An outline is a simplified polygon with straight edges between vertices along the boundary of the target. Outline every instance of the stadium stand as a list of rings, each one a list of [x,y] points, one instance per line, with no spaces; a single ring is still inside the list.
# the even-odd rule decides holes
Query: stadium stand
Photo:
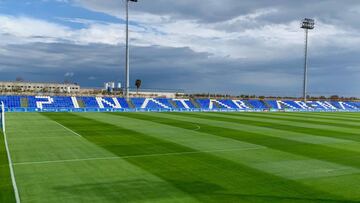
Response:
[[[260,100],[248,100],[249,104],[253,106],[254,109],[267,109],[267,108],[264,103],[265,102],[263,102]]]
[[[196,101],[200,106],[201,108],[206,109],[212,110],[213,109],[232,109],[232,108],[229,104],[229,102],[231,102],[231,100],[228,101],[224,100],[205,99],[197,99]],[[227,102],[228,104],[226,104]]]
[[[191,103],[190,99],[173,99],[173,101],[177,106],[180,109],[194,109],[196,108],[192,102]]]
[[[75,106],[71,98],[71,97],[58,96],[54,97],[44,96],[28,96],[28,107],[33,108],[62,108],[75,107]]]
[[[349,102],[336,102],[333,101],[329,103],[334,106],[334,107],[338,109],[349,110],[357,109],[358,108],[355,103]]]
[[[112,108],[116,109],[129,108],[129,106],[125,99],[123,98],[118,98],[112,97],[114,98],[108,97],[79,97],[81,98],[77,98],[77,100],[81,99],[86,107],[89,108]]]
[[[136,108],[141,109],[170,109],[174,108],[172,104],[170,103],[168,99],[160,98],[156,99],[152,98],[131,98],[132,102],[135,106]]]
[[[194,100],[186,99],[149,98],[131,98],[131,106],[124,98],[110,97],[81,97],[59,96],[0,96],[0,102],[4,102],[5,106],[8,111],[95,111],[113,111],[117,110],[128,111],[144,110],[159,111],[171,111],[175,110],[182,111],[227,111],[225,110],[234,111],[280,111],[278,110],[287,111],[360,111],[360,102],[330,101],[309,101],[305,102],[301,101],[283,100],[238,100],[224,99],[220,100],[210,99],[198,99]],[[27,101],[28,103],[27,107],[21,106],[22,101]]]
[[[21,97],[19,96],[0,96],[0,101],[4,102],[5,106],[8,108],[12,108],[21,107]]]

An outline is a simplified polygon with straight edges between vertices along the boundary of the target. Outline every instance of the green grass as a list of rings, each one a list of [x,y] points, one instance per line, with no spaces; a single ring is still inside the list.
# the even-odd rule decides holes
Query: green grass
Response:
[[[0,181],[0,202],[13,202],[15,201],[15,197],[13,191],[12,183],[11,182],[10,173],[7,155],[5,147],[3,134],[0,131]]]
[[[7,133],[17,184],[22,202],[173,202],[330,202],[360,202],[360,114],[352,113],[7,113]],[[0,140],[0,202],[14,202],[14,197],[3,139]]]

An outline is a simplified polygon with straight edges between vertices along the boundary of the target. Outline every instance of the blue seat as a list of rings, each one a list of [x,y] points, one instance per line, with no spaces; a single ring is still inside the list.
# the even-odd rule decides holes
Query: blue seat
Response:
[[[176,105],[179,109],[186,109],[185,105],[180,101],[178,100],[173,100]],[[191,109],[196,109],[195,105],[189,100],[185,100],[184,103]]]
[[[249,104],[255,108],[253,109],[265,109],[269,108],[264,104],[265,103],[259,100],[248,100]]]
[[[135,107],[139,109],[142,108],[150,110],[166,110],[178,108],[185,109],[187,105],[191,109],[196,109],[198,105],[201,109],[210,109],[208,108],[217,109],[247,109],[262,110],[270,108],[273,109],[285,109],[304,110],[308,109],[315,110],[360,110],[360,102],[349,102],[327,101],[309,101],[305,103],[300,103],[290,100],[284,100],[280,101],[272,100],[268,100],[264,101],[255,99],[251,100],[236,100],[224,99],[220,100],[200,99],[195,100],[195,104],[188,99],[183,101],[167,99],[168,98],[148,98],[146,103],[146,98],[131,98],[131,101]],[[5,106],[9,108],[20,108],[22,99],[28,100],[28,109],[40,108],[57,109],[71,109],[76,108],[76,100],[78,104],[82,102],[86,108],[92,108],[97,109],[101,108],[108,109],[114,108],[129,109],[129,105],[125,98],[101,97],[97,98],[92,96],[84,97],[76,97],[75,99],[69,96],[4,96],[0,96],[0,102],[4,102]]]
[[[144,107],[144,109],[155,109],[153,110],[162,109],[171,109],[176,108],[170,103],[169,99],[163,98],[148,98],[148,102],[147,102],[146,106],[143,106],[146,100],[145,98],[132,98],[131,100],[134,105],[136,108],[140,108]]]
[[[43,104],[42,107],[45,108],[74,108],[74,104],[71,98],[72,97],[64,96],[54,96],[50,97],[52,101],[50,104]],[[37,102],[48,102],[49,100],[49,98],[41,98],[33,96],[28,96],[28,107],[33,108],[37,108]]]
[[[6,107],[11,108],[20,108],[21,106],[21,100],[22,96],[0,96],[0,102],[3,102]]]

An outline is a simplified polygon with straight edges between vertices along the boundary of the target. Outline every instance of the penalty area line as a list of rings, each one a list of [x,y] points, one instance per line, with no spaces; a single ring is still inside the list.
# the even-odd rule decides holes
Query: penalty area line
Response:
[[[268,147],[254,147],[252,148],[231,149],[215,150],[198,151],[186,152],[182,152],[166,153],[158,154],[138,155],[123,156],[109,157],[92,158],[78,159],[58,160],[51,161],[47,161],[29,162],[23,162],[15,163],[12,165],[23,165],[44,164],[59,163],[74,162],[104,160],[126,159],[135,158],[151,157],[168,156],[184,155],[199,154],[206,153],[227,152],[241,151],[256,150],[265,149]]]
[[[63,128],[72,133],[80,137],[84,137],[74,131],[65,126],[54,120],[51,120]]]

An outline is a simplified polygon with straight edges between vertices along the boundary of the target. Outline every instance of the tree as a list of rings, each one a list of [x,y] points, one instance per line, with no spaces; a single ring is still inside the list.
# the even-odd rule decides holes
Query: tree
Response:
[[[137,89],[137,93],[138,95],[138,91],[141,86],[142,82],[140,79],[137,79],[135,83],[135,85]]]
[[[340,97],[337,95],[333,95],[329,97],[331,98],[329,99],[334,100],[339,100]]]

